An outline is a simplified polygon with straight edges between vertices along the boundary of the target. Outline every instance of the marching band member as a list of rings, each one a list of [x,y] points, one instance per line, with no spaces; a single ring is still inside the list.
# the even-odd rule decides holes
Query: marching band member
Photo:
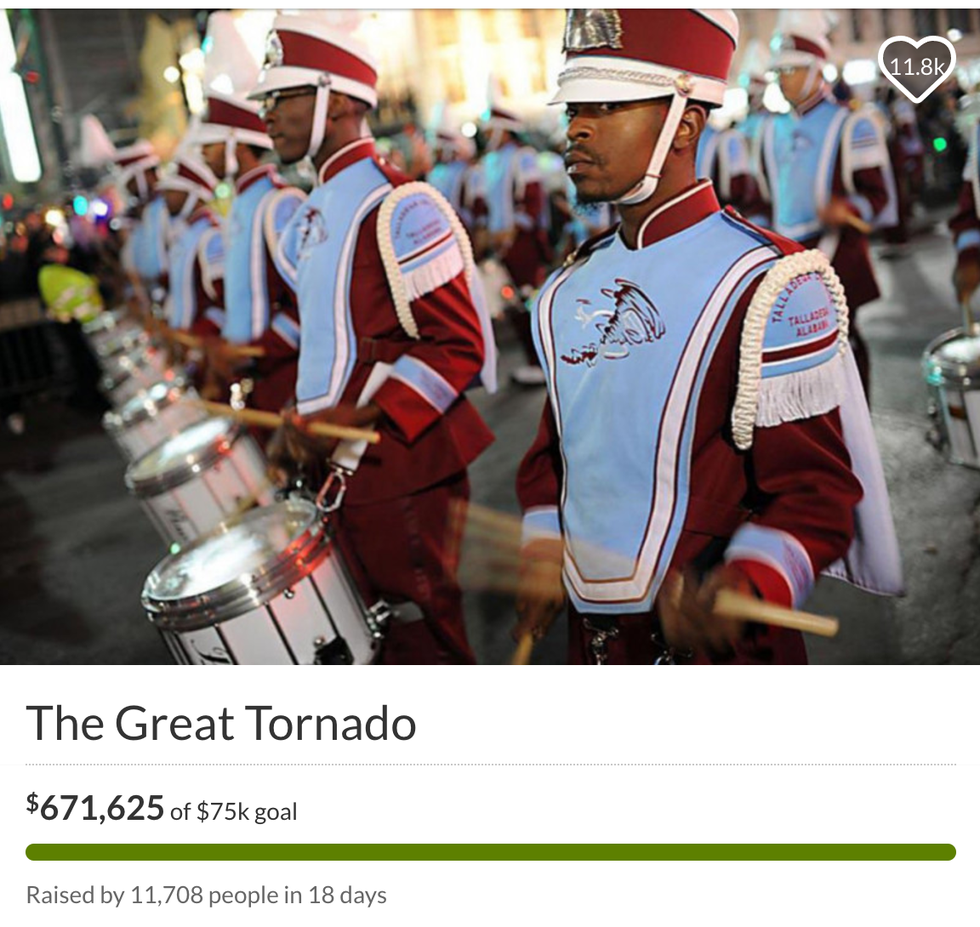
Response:
[[[440,127],[435,134],[435,150],[436,162],[427,175],[427,181],[445,197],[462,221],[468,232],[472,234],[473,224],[473,203],[474,197],[473,168],[476,151],[475,143],[458,131],[447,127]]]
[[[521,464],[517,485],[526,525],[516,633],[542,635],[568,600],[571,662],[804,662],[806,652],[799,633],[756,625],[737,627],[711,613],[715,593],[724,587],[792,607],[805,600],[817,576],[829,567],[864,588],[893,593],[901,587],[901,573],[881,467],[847,334],[847,305],[840,284],[823,254],[753,227],[734,212],[721,210],[710,181],[695,179],[695,151],[709,110],[722,102],[739,26],[731,10],[569,10],[557,98],[569,115],[566,163],[581,200],[615,202],[621,219],[620,226],[588,243],[545,283],[532,312],[533,330],[549,393],[536,440]]]
[[[222,291],[224,271],[224,250],[219,216],[210,206],[219,180],[201,159],[187,150],[176,157],[170,173],[157,184],[172,220],[172,238],[170,249],[169,293],[167,299],[167,324],[172,332],[181,332],[201,341],[219,336],[224,322]],[[190,340],[184,338],[184,344],[193,344]]]
[[[543,282],[552,258],[548,242],[547,201],[535,150],[520,141],[525,127],[518,115],[495,101],[492,91],[489,117],[484,124],[488,134],[487,151],[481,163],[482,202],[477,205],[477,223],[484,214],[491,251],[505,266],[518,292],[526,297]],[[504,310],[518,335],[528,363],[512,372],[512,380],[524,386],[543,385],[543,376],[535,354],[529,328],[529,315],[523,306],[511,305]]]
[[[781,14],[775,40],[779,47],[772,65],[779,74],[780,88],[794,112],[777,116],[768,123],[763,144],[765,170],[772,201],[773,230],[810,248],[819,247],[829,258],[844,286],[853,317],[861,306],[881,296],[871,263],[867,237],[872,228],[894,225],[897,220],[895,185],[885,140],[879,121],[866,111],[853,112],[833,99],[822,74],[830,50],[828,18],[823,10],[793,10]],[[870,384],[870,357],[852,317],[851,340],[866,392]]]
[[[422,620],[393,622],[378,659],[390,663],[473,663],[465,630],[455,569],[456,555],[448,540],[450,510],[468,498],[467,466],[491,443],[493,437],[463,392],[480,374],[488,355],[483,324],[470,291],[472,256],[459,220],[432,186],[412,182],[378,158],[365,119],[377,102],[377,68],[366,50],[348,35],[308,16],[279,16],[269,38],[267,62],[252,98],[261,100],[267,129],[280,159],[288,164],[312,158],[318,184],[284,231],[276,254],[277,267],[297,292],[300,317],[300,350],[295,412],[283,410],[289,421],[269,450],[273,461],[323,459],[334,449],[309,437],[304,423],[322,421],[378,428],[383,439],[351,462],[344,503],[337,513],[338,540],[350,560],[361,567],[374,592],[391,602],[415,604]]]
[[[717,129],[708,122],[698,146],[696,161],[696,177],[712,180],[721,205],[729,205],[744,213],[747,206],[756,201],[755,182],[751,170],[750,149],[744,136],[732,127]]]
[[[149,141],[140,140],[133,144],[116,151],[113,160],[117,188],[124,199],[131,202],[136,222],[129,235],[123,254],[123,266],[140,279],[153,298],[161,297],[169,267],[167,250],[170,237],[170,219],[163,197],[158,189],[160,160]]]
[[[980,118],[973,124],[969,144],[969,152],[963,175],[963,183],[959,195],[957,212],[948,223],[954,237],[957,259],[953,281],[960,303],[967,303],[980,285]]]
[[[235,182],[235,194],[224,230],[224,319],[220,337],[209,342],[209,375],[225,384],[244,375],[254,375],[255,383],[249,403],[260,410],[277,411],[294,396],[299,352],[299,319],[294,294],[275,266],[274,255],[282,232],[306,196],[299,189],[285,185],[272,165],[262,159],[272,146],[255,102],[211,91],[208,96],[207,117],[195,134],[205,160],[216,175]]]
[[[761,41],[755,38],[749,42],[743,55],[739,75],[739,84],[746,90],[748,111],[745,117],[736,127],[746,141],[749,151],[750,171],[752,176],[755,199],[743,204],[742,211],[747,219],[757,225],[769,227],[771,220],[771,197],[762,163],[762,140],[766,123],[772,117],[764,104],[765,93],[768,86],[767,73],[768,56]]]

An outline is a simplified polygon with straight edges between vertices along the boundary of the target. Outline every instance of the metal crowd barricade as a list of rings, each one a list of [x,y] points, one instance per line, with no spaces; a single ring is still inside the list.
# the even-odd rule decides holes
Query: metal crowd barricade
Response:
[[[56,362],[57,347],[53,349],[51,333],[52,322],[45,316],[40,300],[36,297],[0,302],[0,400],[43,393],[61,385]]]

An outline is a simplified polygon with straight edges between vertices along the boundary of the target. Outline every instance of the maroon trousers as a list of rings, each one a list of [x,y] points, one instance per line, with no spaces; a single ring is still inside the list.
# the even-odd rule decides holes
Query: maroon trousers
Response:
[[[423,619],[405,622],[394,618],[390,623],[377,662],[385,664],[471,664],[476,662],[466,636],[462,608],[462,593],[456,578],[459,556],[459,538],[463,520],[454,514],[454,507],[465,505],[469,497],[469,484],[465,470],[438,484],[410,495],[372,504],[343,506],[340,512],[338,540],[350,563],[364,574],[373,594],[393,604],[412,602],[422,610]]]

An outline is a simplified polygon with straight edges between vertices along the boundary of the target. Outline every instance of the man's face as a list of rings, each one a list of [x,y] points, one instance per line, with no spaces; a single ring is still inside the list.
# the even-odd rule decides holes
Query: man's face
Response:
[[[280,161],[285,164],[296,163],[305,157],[309,147],[314,115],[315,91],[312,87],[284,91],[276,98],[268,98],[263,108],[266,127]]]
[[[795,106],[804,102],[808,96],[812,95],[814,87],[808,86],[811,82],[809,81],[810,71],[805,67],[780,69],[778,73],[779,84],[783,95],[790,104]]]
[[[567,171],[576,188],[578,198],[581,203],[612,202],[627,194],[644,176],[667,112],[667,103],[656,100],[618,103],[582,103],[568,104],[566,110],[569,121],[565,159]]]
[[[204,145],[202,148],[202,155],[205,162],[212,172],[219,178],[224,179],[226,171],[225,148],[225,144],[220,142]]]
[[[188,193],[178,190],[165,190],[164,197],[168,212],[172,216],[178,216],[188,197]]]

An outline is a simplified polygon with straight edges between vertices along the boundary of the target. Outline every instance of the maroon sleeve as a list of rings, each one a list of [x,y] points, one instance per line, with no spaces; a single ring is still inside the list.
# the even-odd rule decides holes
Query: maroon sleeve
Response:
[[[412,442],[445,413],[479,375],[484,362],[485,352],[481,323],[462,272],[447,283],[413,301],[411,311],[420,336],[396,362],[389,377],[375,394],[374,401],[408,442]]]

